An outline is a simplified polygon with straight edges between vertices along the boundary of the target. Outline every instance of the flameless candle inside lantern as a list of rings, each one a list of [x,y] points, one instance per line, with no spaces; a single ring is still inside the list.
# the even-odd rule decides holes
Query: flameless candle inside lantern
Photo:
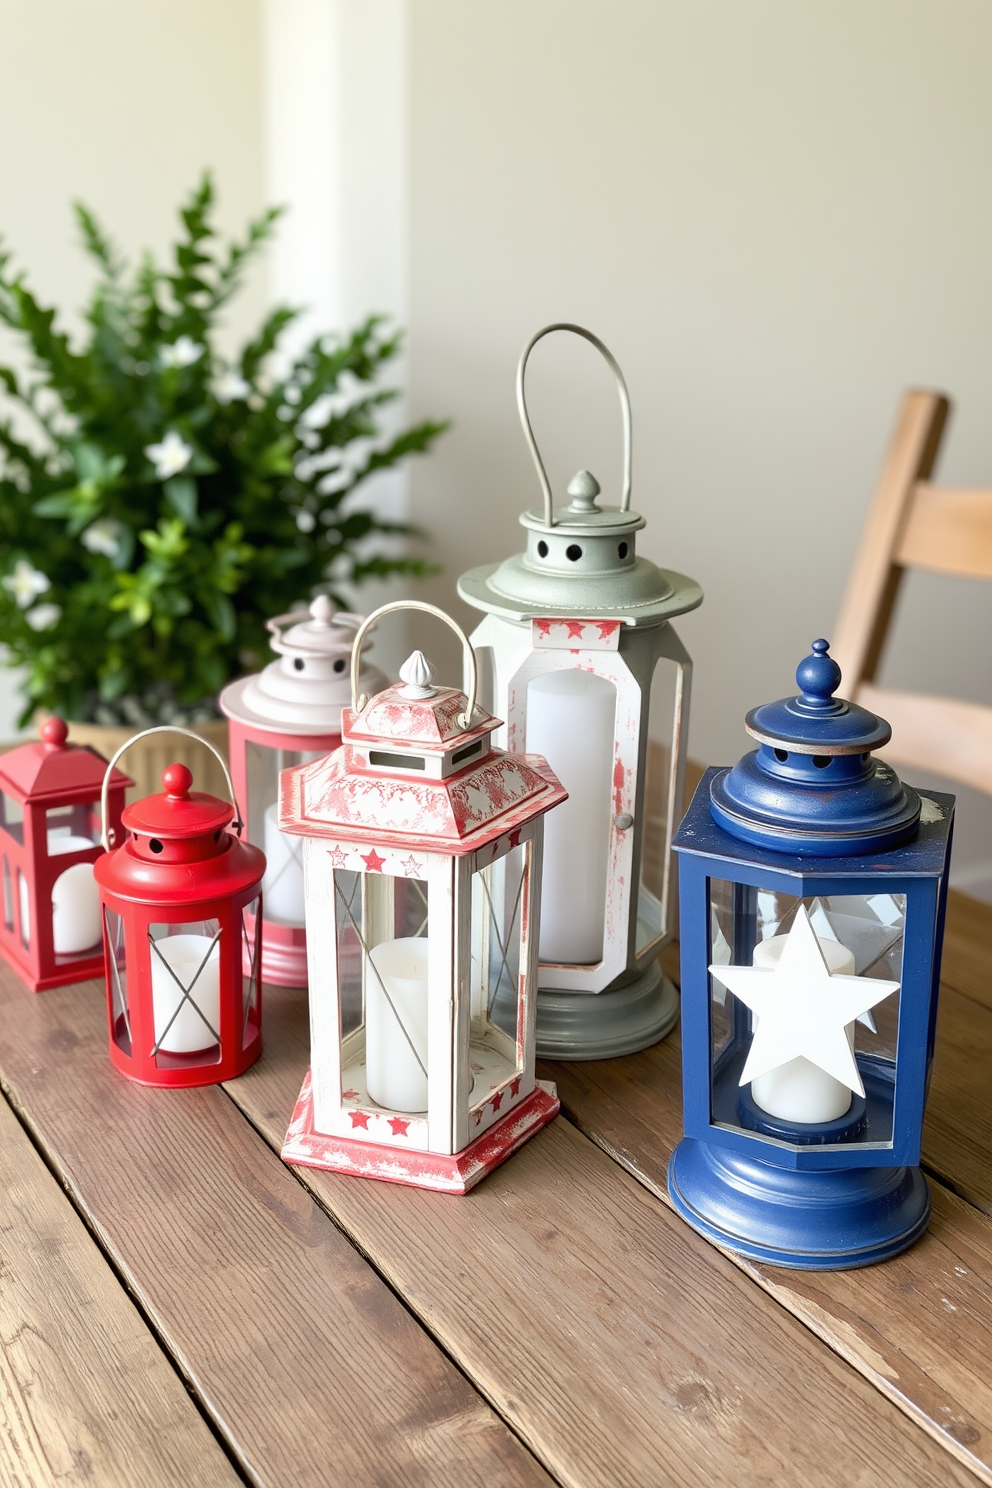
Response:
[[[262,886],[265,919],[293,926],[303,926],[305,922],[303,869],[301,859],[301,839],[283,833],[278,826],[278,803],[273,803],[264,812],[264,847],[267,863],[267,869]]]
[[[65,870],[56,880],[52,890],[53,947],[55,954],[76,954],[92,949],[100,943],[101,935],[100,901],[91,863],[78,863]],[[86,837],[49,831],[47,840],[49,857],[90,849],[95,845]]]
[[[753,1080],[750,1087],[753,1100],[763,1111],[782,1120],[807,1124],[824,1123],[838,1119],[849,1110],[852,1100],[851,1089],[801,1055]],[[834,940],[818,938],[818,942],[831,975],[854,976],[855,960],[851,951]],[[779,963],[789,935],[777,935],[761,942],[754,949],[752,965],[772,969]],[[853,1050],[855,1027],[853,1021],[847,1028],[848,1039]]]
[[[378,944],[369,954],[370,965],[366,979],[366,1078],[369,1097],[382,1107],[416,1114],[428,1108],[427,1056],[428,1006],[428,938],[406,937]]]
[[[199,934],[175,934],[155,940],[150,946],[155,1039],[161,1053],[188,1054],[209,1048],[218,1040],[220,1015],[220,945],[212,937]],[[190,989],[189,997],[184,1000],[183,987]]]
[[[549,815],[546,825],[541,909],[540,960],[568,964],[595,964],[603,955],[616,700],[616,690],[610,682],[589,672],[571,669],[549,672],[530,681],[527,692],[527,752],[543,755],[569,793],[569,800]]]

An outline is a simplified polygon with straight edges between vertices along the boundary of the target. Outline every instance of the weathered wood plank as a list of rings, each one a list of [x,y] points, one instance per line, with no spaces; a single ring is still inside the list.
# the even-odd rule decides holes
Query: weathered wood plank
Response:
[[[942,967],[942,984],[971,997],[992,1011],[992,906],[954,890],[949,892]]]
[[[466,1198],[453,1198],[299,1168],[298,1173],[548,1468],[569,1488],[652,1488],[664,1484],[807,1485],[972,1483],[971,1475],[843,1362],[570,1125],[559,1120]],[[307,1033],[303,1008],[274,988],[269,992],[266,1059],[227,1089],[263,1133],[280,1145],[306,1063]]]
[[[325,1485],[330,1481],[379,1488],[547,1484],[548,1477],[437,1347],[220,1089],[154,1091],[130,1083],[114,1071],[107,1056],[103,989],[92,982],[32,997],[10,973],[0,970],[0,1076],[7,1092],[136,1295],[230,1449],[252,1481],[265,1485]],[[198,1483],[195,1473],[174,1481]]]
[[[219,1488],[242,1481],[83,1223],[37,1153],[5,1100],[0,1096],[0,1191],[3,1195],[3,1217],[0,1221],[0,1483],[5,1488],[47,1488],[52,1482],[172,1488],[181,1482]]]
[[[941,991],[934,1062],[924,1132],[923,1156],[927,1166],[960,1196],[992,1215],[992,1009],[946,986]]]

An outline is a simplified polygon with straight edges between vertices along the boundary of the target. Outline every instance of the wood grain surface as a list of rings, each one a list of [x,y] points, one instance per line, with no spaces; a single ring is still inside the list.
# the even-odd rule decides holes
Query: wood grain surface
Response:
[[[467,1197],[454,1198],[299,1168],[299,1175],[541,1460],[568,1488],[652,1488],[656,1485],[891,1485],[973,1483],[971,1474],[783,1308],[570,1125],[559,1119]],[[296,994],[269,990],[265,1059],[227,1089],[274,1146],[281,1143],[307,1059],[305,1010]]]
[[[37,1153],[5,1100],[0,1096],[0,1192],[4,1197],[0,1228],[0,1484],[5,1488],[48,1488],[52,1483],[159,1488],[195,1483],[203,1488],[224,1488],[242,1481],[93,1239]]]
[[[350,1244],[219,1087],[184,1091],[154,1090],[134,1085],[115,1072],[107,1056],[104,989],[93,982],[33,996],[10,973],[0,968],[0,1080],[42,1150],[82,1210],[246,1475],[257,1484],[405,1488],[546,1484],[547,1476]],[[191,1472],[172,1479],[182,1488],[202,1481]]]
[[[992,906],[951,889],[948,896],[948,902],[941,974],[942,984],[970,997],[992,1010]]]

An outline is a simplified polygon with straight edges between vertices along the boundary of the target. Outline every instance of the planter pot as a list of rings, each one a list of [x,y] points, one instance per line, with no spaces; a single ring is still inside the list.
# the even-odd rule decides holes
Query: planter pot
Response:
[[[161,774],[170,763],[183,763],[194,775],[194,788],[227,799],[228,793],[222,770],[208,749],[178,734],[155,734],[136,743],[120,762],[120,767],[135,780],[135,787],[127,793],[128,802],[162,791]],[[141,729],[129,726],[105,726],[91,723],[69,721],[70,742],[92,746],[108,761],[118,749]],[[228,729],[226,719],[188,726],[196,733],[209,741],[227,758]]]

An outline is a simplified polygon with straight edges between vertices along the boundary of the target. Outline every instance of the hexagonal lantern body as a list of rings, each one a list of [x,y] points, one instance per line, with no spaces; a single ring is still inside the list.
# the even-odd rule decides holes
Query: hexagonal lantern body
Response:
[[[403,667],[400,683],[344,712],[342,748],[324,760],[290,769],[282,775],[280,826],[304,839],[311,1022],[311,1065],[282,1150],[286,1161],[451,1192],[465,1192],[558,1112],[554,1087],[535,1080],[536,941],[532,931],[540,877],[544,814],[566,797],[544,759],[503,754],[490,740],[499,721],[475,706],[474,660],[463,636],[472,675],[469,693],[430,685],[431,670],[419,652]],[[510,1034],[492,1019],[493,1002],[501,990],[516,1008]]]
[[[62,719],[53,716],[43,724],[40,739],[10,750],[0,758],[0,891],[2,895],[0,953],[34,992],[99,976],[103,968],[101,915],[92,866],[103,851],[101,843],[100,793],[108,763],[93,749],[68,743],[68,727]],[[126,789],[134,783],[120,771],[114,771],[108,788],[108,808],[111,821],[119,828]]]
[[[913,1243],[929,1222],[930,1194],[918,1165],[925,1098],[932,1060],[954,797],[910,789],[871,751],[889,740],[889,726],[862,708],[833,697],[841,676],[821,640],[797,673],[801,694],[749,713],[746,726],[761,746],[729,770],[708,770],[678,831],[685,1135],[669,1162],[669,1192],[676,1207],[692,1226],[723,1247],[777,1265],[819,1269],[848,1268],[881,1260]]]
[[[230,830],[236,807],[210,794],[192,790],[193,776],[183,764],[172,764],[163,773],[163,791],[126,807],[122,816],[122,840],[100,859],[95,870],[102,904],[111,1059],[120,1072],[143,1084],[166,1087],[190,1087],[220,1082],[244,1072],[261,1053],[260,894],[265,855]]]
[[[471,637],[479,655],[487,705],[507,720],[502,742],[511,750],[533,749],[547,757],[569,792],[570,802],[548,822],[541,919],[538,1053],[557,1059],[597,1059],[646,1048],[669,1031],[677,1016],[677,994],[662,976],[657,957],[673,932],[672,836],[682,802],[691,663],[669,620],[700,605],[703,591],[691,578],[658,568],[636,553],[636,536],[645,520],[630,510],[630,409],[622,373],[605,345],[579,326],[546,326],[525,347],[518,372],[518,405],[544,492],[543,510],[527,512],[520,519],[528,534],[525,554],[472,570],[459,580],[459,595],[487,614]],[[613,369],[620,393],[626,440],[624,487],[619,507],[598,505],[599,483],[585,470],[567,487],[572,503],[555,513],[551,489],[531,431],[524,396],[524,372],[531,349],[549,330],[572,330],[595,344]]]
[[[352,643],[363,616],[335,611],[331,599],[319,595],[307,611],[280,616],[266,622],[278,658],[259,673],[232,681],[221,693],[218,704],[229,719],[229,751],[235,796],[245,807],[247,840],[265,852],[268,865],[263,885],[265,913],[262,929],[262,970],[264,979],[279,985],[305,986],[307,968],[301,845],[278,828],[278,780],[282,769],[319,758],[341,745],[340,712],[349,699],[349,673]],[[378,690],[387,680],[376,668],[368,666],[362,681],[367,690]]]

